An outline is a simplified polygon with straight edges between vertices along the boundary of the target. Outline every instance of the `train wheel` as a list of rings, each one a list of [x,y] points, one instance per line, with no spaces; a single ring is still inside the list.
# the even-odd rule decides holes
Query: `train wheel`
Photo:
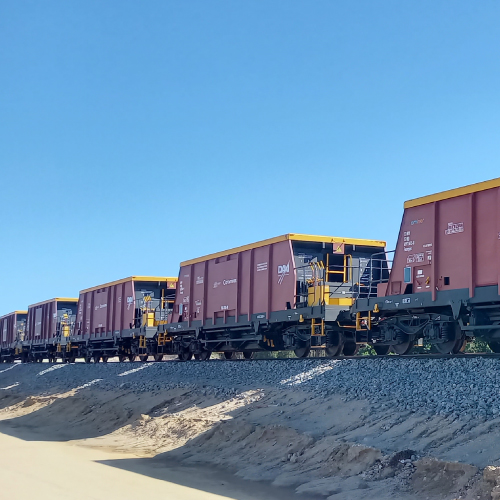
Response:
[[[119,354],[118,359],[120,363],[126,362],[125,361],[127,358],[127,356],[125,355],[120,355]]]
[[[352,341],[347,341],[349,342],[345,342],[343,347],[342,352],[344,356],[354,356],[358,353],[359,347],[356,343]]]
[[[108,356],[104,355],[102,357],[102,361],[103,363],[107,363],[109,358]]]
[[[451,340],[453,341],[449,341],[442,343],[438,343],[434,344],[434,346],[438,353],[443,354],[453,354],[454,349],[457,342],[457,340]]]
[[[243,355],[244,359],[249,360],[251,360],[253,358],[253,354],[255,354],[251,351],[243,351]]]
[[[500,353],[500,341],[493,340],[488,342],[488,345],[493,352],[496,353]]]
[[[297,347],[293,350],[297,358],[304,358],[308,356],[310,352],[311,346],[310,348],[310,343],[306,341],[298,341]]]
[[[409,341],[399,344],[394,345],[392,346],[395,353],[399,355],[405,355],[410,353],[413,348],[413,341],[409,340]]]
[[[341,331],[334,331],[332,332],[328,332],[326,342],[325,352],[328,357],[334,357],[340,355],[344,346],[344,337]]]
[[[179,353],[178,358],[181,361],[188,361],[192,359],[193,355],[188,349],[186,349]]]
[[[89,364],[90,362],[91,364],[92,356],[90,354],[86,354],[84,358],[85,363]]]
[[[161,362],[163,359],[164,355],[162,354],[156,354],[154,357],[154,361],[157,362]]]
[[[231,360],[236,358],[236,353],[233,351],[227,351],[223,353],[225,359],[227,360]]]
[[[139,358],[141,362],[146,362],[148,360],[149,356],[150,355],[145,354],[147,355],[140,355]]]
[[[374,345],[372,346],[375,351],[377,355],[388,355],[389,351],[390,353],[391,346],[389,345]]]
[[[94,363],[99,363],[100,359],[100,356],[98,355],[94,355],[93,359],[94,361]]]
[[[212,352],[208,350],[205,350],[201,352],[199,356],[200,361],[204,361],[209,360],[212,354]]]

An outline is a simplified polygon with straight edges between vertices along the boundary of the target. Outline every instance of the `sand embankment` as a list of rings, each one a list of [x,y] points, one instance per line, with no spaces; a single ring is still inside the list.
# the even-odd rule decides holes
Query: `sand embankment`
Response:
[[[207,493],[236,499],[273,498],[327,498],[331,500],[386,499],[495,499],[498,474],[494,468],[483,470],[486,465],[497,465],[491,458],[498,448],[498,418],[478,420],[400,409],[373,400],[348,398],[344,393],[312,391],[310,382],[323,374],[322,368],[300,372],[299,363],[292,365],[295,372],[281,380],[281,384],[247,380],[243,384],[234,377],[220,384],[228,365],[222,361],[203,365],[204,372],[209,366],[213,379],[199,378],[200,363],[191,363],[191,378],[186,380],[186,364],[117,365],[101,366],[17,366],[0,373],[0,423],[2,458],[0,464],[1,483],[12,489],[8,498],[25,498],[20,493],[27,487],[26,474],[30,474],[40,493],[52,491],[51,498],[68,488],[77,488],[85,498],[137,498],[135,487],[149,498],[194,498],[206,498]],[[251,363],[261,370],[274,370],[270,364]],[[182,377],[175,379],[176,369]]]

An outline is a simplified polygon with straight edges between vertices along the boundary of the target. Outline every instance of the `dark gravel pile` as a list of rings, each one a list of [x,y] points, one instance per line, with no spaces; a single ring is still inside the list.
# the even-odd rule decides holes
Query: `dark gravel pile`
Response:
[[[175,386],[193,385],[204,388],[207,393],[230,397],[247,388],[286,387],[310,391],[316,395],[342,394],[346,400],[365,399],[384,407],[455,417],[488,419],[500,414],[500,360],[493,358],[415,359],[377,359],[333,360],[316,359],[265,361],[241,361],[231,362],[219,360],[199,362],[125,363],[57,365],[39,364],[15,365],[0,364],[0,391],[15,384],[17,391],[28,394],[45,394],[73,389],[89,383],[97,384],[104,390],[126,389],[134,391],[158,391]]]

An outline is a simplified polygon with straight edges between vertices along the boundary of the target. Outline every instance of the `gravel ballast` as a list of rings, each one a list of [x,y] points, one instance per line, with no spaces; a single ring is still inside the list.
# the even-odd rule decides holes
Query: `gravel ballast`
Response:
[[[485,420],[498,416],[500,412],[500,360],[493,358],[474,358],[434,359],[389,359],[385,358],[341,360],[309,359],[302,360],[236,361],[211,360],[207,362],[186,362],[168,361],[157,363],[126,363],[55,365],[44,364],[0,365],[0,390],[15,386],[20,393],[49,393],[77,388],[89,383],[97,384],[104,390],[124,388],[139,392],[156,391],[181,385],[194,385],[219,396],[232,396],[247,388],[296,388],[318,395],[340,394],[347,401],[366,399],[382,408],[391,406],[396,409],[465,419],[476,418]]]

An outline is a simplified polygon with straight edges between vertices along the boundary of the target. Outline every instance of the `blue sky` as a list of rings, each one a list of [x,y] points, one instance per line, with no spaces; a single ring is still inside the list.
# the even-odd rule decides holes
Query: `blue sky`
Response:
[[[179,261],[289,232],[385,239],[395,245],[404,200],[499,176],[500,128],[500,2],[496,1],[301,1],[291,0],[65,1],[3,0],[0,4],[0,171],[1,175],[0,314],[55,296],[76,296],[81,289],[130,275],[177,275]]]

